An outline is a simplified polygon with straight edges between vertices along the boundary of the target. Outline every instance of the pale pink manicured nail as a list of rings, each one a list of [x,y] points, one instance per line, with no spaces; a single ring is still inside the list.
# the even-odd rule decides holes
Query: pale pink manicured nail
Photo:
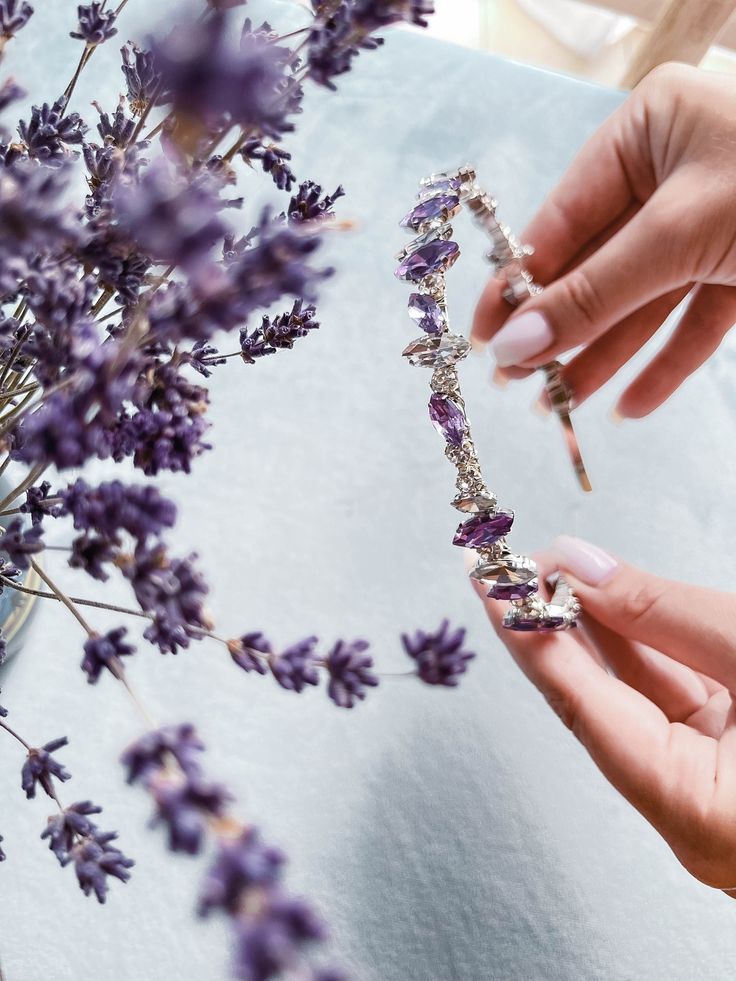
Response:
[[[610,580],[618,569],[618,561],[608,553],[598,547],[578,538],[569,536],[561,536],[556,538],[552,544],[552,552],[563,571],[567,570],[574,576],[583,582],[591,586],[600,586]]]
[[[545,316],[540,311],[531,311],[519,315],[508,321],[491,342],[491,349],[498,365],[502,367],[520,365],[549,347],[554,338],[551,326]]]

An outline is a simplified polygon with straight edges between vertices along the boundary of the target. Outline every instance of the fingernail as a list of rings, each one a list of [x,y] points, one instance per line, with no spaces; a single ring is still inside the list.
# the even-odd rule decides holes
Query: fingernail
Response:
[[[578,538],[570,536],[560,536],[553,541],[552,549],[557,561],[563,570],[567,570],[583,582],[591,586],[600,586],[610,580],[618,569],[618,560],[611,555],[598,547]]]
[[[482,340],[471,334],[469,338],[472,353],[481,358],[486,353],[488,346],[488,342]]]
[[[521,364],[545,350],[552,342],[554,338],[552,329],[546,317],[540,311],[531,311],[519,315],[508,321],[491,342],[491,350],[499,366],[504,367]]]
[[[500,367],[496,366],[491,376],[491,382],[499,388],[504,388],[508,385],[509,379],[508,375]]]
[[[616,425],[620,425],[626,418],[626,416],[622,414],[617,405],[615,407],[611,409],[609,416],[611,421]]]
[[[543,417],[546,417],[551,414],[552,409],[551,404],[547,390],[543,389],[539,396],[532,404],[532,410],[537,414]]]

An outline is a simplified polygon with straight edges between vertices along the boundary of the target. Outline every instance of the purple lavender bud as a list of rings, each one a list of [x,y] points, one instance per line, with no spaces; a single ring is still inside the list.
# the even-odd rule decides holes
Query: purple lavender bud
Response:
[[[22,513],[30,514],[32,525],[40,525],[46,516],[59,517],[62,513],[62,504],[50,502],[49,497],[51,489],[51,483],[45,480],[41,484],[32,486],[27,490],[25,502],[19,507]]]
[[[289,203],[287,214],[289,222],[293,224],[312,221],[318,221],[334,216],[333,206],[336,200],[345,195],[345,191],[341,185],[330,195],[326,194],[321,198],[322,191],[321,186],[311,181],[307,181],[300,184],[297,194],[292,197]]]
[[[123,573],[131,582],[137,600],[143,611],[152,614],[153,621],[143,634],[147,640],[158,645],[162,652],[177,653],[178,649],[188,647],[192,637],[201,637],[199,630],[208,629],[209,625],[203,605],[208,588],[202,577],[193,564],[196,556],[192,555],[185,559],[170,559],[162,545],[151,548],[138,546],[132,560],[123,567]]]
[[[107,877],[111,876],[124,883],[130,879],[129,869],[135,864],[133,860],[128,858],[118,849],[110,846],[109,841],[117,837],[116,833],[106,833],[93,838],[84,838],[73,848],[72,856],[78,881],[85,896],[93,892],[101,905],[105,902],[108,889]]]
[[[201,342],[193,347],[191,351],[183,355],[186,359],[187,363],[196,371],[204,377],[209,378],[212,373],[211,368],[217,366],[222,365],[227,363],[227,359],[219,355],[218,349],[205,342]]]
[[[0,36],[6,39],[13,37],[19,30],[23,28],[34,12],[34,8],[25,0],[0,0]]]
[[[0,538],[0,547],[7,555],[11,563],[21,570],[30,568],[30,557],[42,551],[44,546],[40,540],[43,534],[43,529],[38,525],[26,529],[21,518],[15,517],[6,527],[4,533]]]
[[[313,319],[315,308],[311,305],[302,311],[302,299],[297,299],[294,304],[291,311],[272,318],[264,316],[260,327],[256,328],[249,334],[247,328],[240,330],[240,343],[243,362],[248,363],[255,363],[255,359],[275,352],[276,349],[291,349],[298,338],[306,336],[310,331],[319,328],[319,323]]]
[[[103,11],[101,0],[97,0],[89,4],[78,6],[78,30],[70,33],[71,38],[83,40],[89,45],[95,46],[100,44],[117,34],[117,29],[114,25],[117,16],[114,10]]]
[[[220,910],[235,916],[243,906],[243,900],[250,889],[269,888],[277,883],[286,858],[280,850],[264,844],[257,829],[251,827],[246,829],[234,840],[220,839],[217,853],[205,879],[198,906],[199,915],[206,916],[214,910]]]
[[[291,52],[254,34],[246,34],[239,45],[233,40],[229,19],[223,12],[217,11],[204,20],[191,21],[181,24],[153,49],[175,112],[180,109],[187,117],[194,117],[205,122],[215,116],[226,115],[240,127],[275,137],[294,128],[287,118],[293,108],[290,102],[288,89],[293,86],[288,75]]]
[[[58,164],[64,157],[69,155],[68,146],[82,143],[87,127],[77,112],[65,114],[67,100],[65,96],[61,96],[51,105],[44,103],[41,107],[32,106],[30,122],[20,121],[18,128],[20,138],[25,145],[29,156],[50,165]]]
[[[68,744],[66,736],[49,741],[40,748],[31,748],[22,769],[22,788],[25,792],[28,799],[34,798],[36,794],[36,788],[38,784],[50,798],[55,796],[52,779],[55,778],[62,782],[72,777],[59,762],[53,758],[52,753]]]
[[[140,48],[134,44],[128,43],[121,50],[123,61],[121,68],[126,80],[128,100],[132,113],[136,116],[140,116],[147,108],[150,101],[154,99],[158,103],[162,98],[160,69],[156,66],[154,57],[151,53]]]
[[[93,684],[97,683],[104,669],[109,670],[115,677],[119,677],[122,669],[121,658],[135,654],[135,648],[122,640],[127,633],[126,627],[120,627],[101,635],[96,635],[88,639],[84,646],[84,656],[81,666],[83,671],[87,674],[89,683]]]
[[[119,549],[107,538],[86,533],[72,540],[72,548],[68,563],[71,568],[82,570],[95,579],[102,582],[107,581],[109,577],[104,565],[114,561],[119,554]]]
[[[239,919],[235,965],[236,977],[244,981],[267,981],[293,966],[297,961],[300,946],[306,942],[323,939],[326,933],[323,923],[305,902],[273,891],[264,898],[263,907],[258,916],[246,916]]]
[[[149,732],[131,745],[121,757],[121,761],[127,769],[126,782],[146,781],[154,774],[163,767],[169,754],[174,757],[179,766],[186,772],[199,772],[198,754],[204,750],[204,745],[197,735],[193,725],[186,723],[174,726],[168,726]]]
[[[156,812],[151,825],[164,824],[167,830],[168,846],[171,851],[198,854],[202,847],[208,818],[223,818],[227,804],[232,800],[231,794],[221,785],[207,781],[197,774],[189,774],[184,782],[174,782],[167,778],[154,778],[148,785],[156,804]]]
[[[40,837],[49,840],[49,848],[55,855],[62,866],[66,865],[70,859],[70,854],[77,838],[91,836],[97,830],[95,824],[89,819],[89,815],[101,813],[102,808],[88,800],[69,805],[57,815],[49,817],[47,825]]]
[[[325,659],[325,665],[329,673],[328,695],[338,707],[353,708],[357,700],[364,700],[367,687],[375,687],[380,683],[372,670],[374,663],[372,657],[364,653],[369,647],[368,641],[358,640],[349,643],[339,639]]]
[[[137,182],[118,182],[113,192],[112,205],[119,229],[131,238],[140,249],[156,261],[193,268],[205,258],[217,240],[223,237],[228,228],[217,213],[224,206],[219,197],[219,188],[216,182],[209,179],[202,179],[195,182],[181,178],[172,171],[162,157],[147,167]]]
[[[265,145],[259,138],[248,139],[239,153],[246,163],[258,159],[264,172],[270,174],[276,187],[281,190],[290,191],[292,186],[296,179],[287,162],[291,159],[291,154],[281,148],[272,144]]]
[[[57,392],[48,397],[40,408],[24,419],[16,432],[18,443],[13,452],[14,458],[30,464],[52,464],[59,470],[81,466],[100,451],[104,444],[102,425],[97,421],[87,419],[89,408],[88,400],[77,393]]]
[[[176,506],[151,485],[125,485],[119,480],[104,482],[96,487],[91,487],[81,478],[59,493],[66,513],[71,515],[76,529],[88,532],[93,531],[114,541],[121,531],[125,531],[141,543],[145,543],[148,537],[158,537],[165,530],[174,526],[176,518]]]
[[[266,675],[268,668],[268,660],[272,653],[272,648],[269,641],[259,632],[251,632],[228,642],[228,647],[232,660],[246,672],[254,671],[261,675]]]
[[[476,657],[474,653],[463,649],[466,632],[463,627],[453,631],[449,626],[449,621],[445,618],[436,632],[428,633],[418,630],[412,639],[407,634],[402,634],[402,641],[405,651],[416,663],[418,677],[427,684],[453,687],[457,685],[460,677],[467,669],[467,662]]]
[[[281,687],[300,694],[306,685],[316,685],[320,682],[315,660],[314,648],[319,638],[312,636],[298,642],[279,654],[272,656],[270,665],[273,676]]]
[[[136,125],[135,121],[126,116],[122,99],[111,119],[109,114],[101,109],[97,103],[92,103],[98,111],[100,120],[96,128],[105,146],[113,146],[119,149],[127,149],[131,141]]]

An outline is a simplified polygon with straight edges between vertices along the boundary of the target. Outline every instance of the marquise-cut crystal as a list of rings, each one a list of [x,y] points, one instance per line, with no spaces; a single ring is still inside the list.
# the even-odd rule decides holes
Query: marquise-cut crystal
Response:
[[[425,193],[429,191],[436,192],[448,192],[458,190],[461,184],[461,180],[456,177],[451,177],[446,174],[436,174],[422,182],[421,193]]]
[[[439,193],[429,197],[425,198],[412,208],[410,212],[402,219],[400,226],[417,230],[428,221],[438,218],[444,220],[458,208],[459,202],[457,195],[443,193]]]
[[[467,356],[470,346],[467,340],[460,335],[448,334],[443,334],[439,336],[426,336],[412,341],[401,354],[412,364],[429,367],[448,366],[457,362]]]
[[[476,514],[488,511],[495,511],[497,504],[497,500],[494,495],[487,493],[479,493],[475,494],[458,494],[452,502],[452,506],[464,513]]]
[[[536,564],[529,558],[507,554],[495,562],[481,560],[469,575],[489,587],[488,596],[498,600],[521,600],[538,591],[539,586]]]
[[[466,425],[466,421],[463,411],[455,401],[435,392],[431,397],[429,403],[429,412],[430,418],[435,428],[445,439],[449,443],[455,446],[460,446],[463,441]]]
[[[459,256],[459,248],[456,242],[438,239],[417,249],[400,262],[395,271],[395,277],[407,281],[418,282],[428,275],[449,269]]]
[[[511,529],[514,518],[513,512],[509,510],[500,510],[493,514],[477,514],[459,525],[453,538],[453,544],[463,547],[472,548],[480,548],[491,545],[503,538]]]
[[[445,318],[438,302],[428,295],[419,293],[412,293],[409,298],[408,312],[411,319],[415,321],[421,330],[429,334],[440,334],[445,324]]]

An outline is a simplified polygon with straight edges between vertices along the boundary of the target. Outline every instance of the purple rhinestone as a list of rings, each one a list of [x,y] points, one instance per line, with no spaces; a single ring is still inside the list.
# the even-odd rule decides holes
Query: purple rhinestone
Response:
[[[539,622],[538,629],[541,631],[551,631],[563,628],[566,624],[565,618],[561,615],[557,615],[547,614]]]
[[[430,179],[422,185],[420,193],[426,193],[430,191],[439,192],[449,192],[458,190],[461,186],[461,182],[459,178],[452,178],[445,175],[437,175],[434,179]]]
[[[418,293],[412,293],[409,298],[408,312],[410,316],[425,333],[437,335],[442,332],[444,324],[444,317],[438,303],[430,296]]]
[[[459,247],[454,241],[436,240],[419,248],[404,259],[395,270],[395,276],[403,280],[417,282],[434,273],[447,270],[455,261],[459,255]]]
[[[532,579],[525,583],[503,582],[495,582],[487,594],[488,597],[498,600],[516,600],[523,599],[532,594],[538,591],[538,579]]]
[[[514,518],[513,512],[509,510],[500,510],[493,514],[487,515],[479,514],[467,520],[459,525],[453,539],[453,544],[463,547],[474,548],[481,548],[495,543],[505,536],[511,529]]]
[[[447,442],[455,446],[461,446],[464,437],[466,420],[463,412],[454,400],[435,392],[431,397],[429,403],[429,412],[430,418],[436,430],[445,438]]]
[[[417,230],[427,221],[437,218],[444,218],[458,206],[459,202],[457,195],[447,194],[437,194],[418,203],[401,221],[400,226]]]

